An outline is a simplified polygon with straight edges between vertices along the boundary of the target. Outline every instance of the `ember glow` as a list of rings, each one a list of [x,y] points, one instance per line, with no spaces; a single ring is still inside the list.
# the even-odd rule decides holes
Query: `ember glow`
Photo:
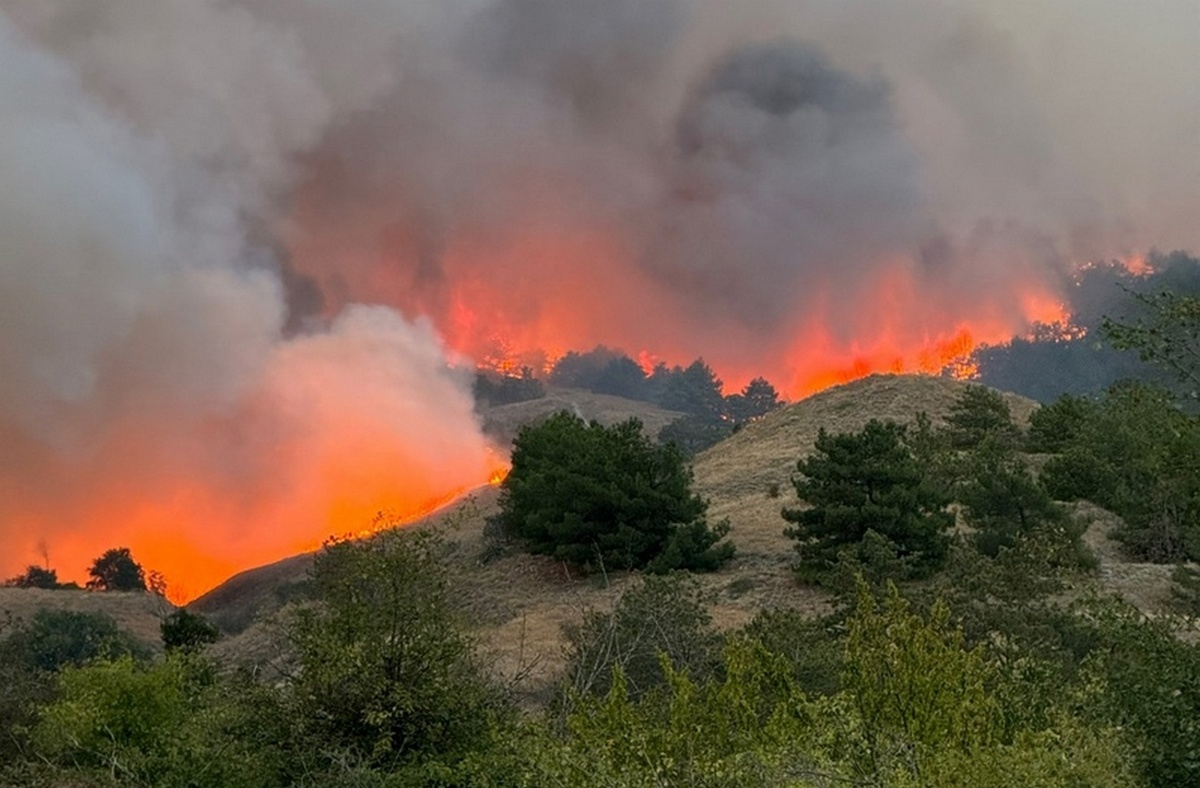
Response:
[[[1150,248],[1200,248],[1194,134],[1200,114],[1188,68],[1200,27],[1175,0],[1048,0],[1028,7],[985,0],[393,0],[254,0],[191,0],[185,3],[0,1],[0,574],[44,561],[76,581],[105,548],[126,546],[186,599],[238,570],[318,546],[329,534],[368,532],[379,510],[407,520],[504,474],[504,457],[481,434],[466,369],[546,371],[564,353],[601,344],[626,351],[646,368],[706,358],[731,390],[762,374],[792,398],[875,371],[941,371],[972,348],[1062,320],[1076,260],[1129,259]]]

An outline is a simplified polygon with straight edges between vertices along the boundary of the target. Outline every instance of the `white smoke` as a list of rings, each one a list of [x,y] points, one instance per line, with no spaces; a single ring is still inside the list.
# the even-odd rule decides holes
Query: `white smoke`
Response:
[[[269,253],[250,239],[278,217],[297,176],[297,158],[317,145],[340,113],[361,105],[395,77],[377,73],[351,92],[349,74],[320,71],[296,32],[224,3],[39,3],[8,2],[0,16],[0,456],[0,538],[6,546],[0,570],[11,573],[38,558],[36,544],[45,543],[65,575],[79,577],[85,557],[129,542],[150,566],[187,574],[187,563],[206,571],[191,577],[191,592],[235,569],[317,543],[334,529],[363,529],[379,508],[421,503],[486,480],[490,457],[472,412],[468,380],[451,370],[440,340],[427,323],[409,323],[385,308],[347,308],[331,325],[285,339],[285,292]]]

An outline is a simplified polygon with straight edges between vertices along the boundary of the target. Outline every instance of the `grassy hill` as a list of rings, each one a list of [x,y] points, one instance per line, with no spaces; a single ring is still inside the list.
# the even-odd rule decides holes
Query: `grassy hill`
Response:
[[[596,393],[584,390],[550,388],[542,398],[487,408],[483,411],[483,429],[499,446],[509,446],[522,425],[537,423],[557,412],[568,411],[588,421],[597,421],[608,426],[634,418],[641,420],[647,434],[654,436],[665,426],[685,414],[663,409],[651,403]]]
[[[729,518],[739,555],[721,572],[700,576],[700,582],[711,595],[713,620],[722,628],[740,627],[764,607],[790,607],[817,613],[828,609],[827,595],[815,589],[798,587],[792,577],[793,545],[784,535],[780,509],[795,497],[788,480],[797,460],[810,451],[821,426],[834,431],[856,430],[873,417],[909,421],[926,411],[935,422],[942,421],[966,384],[937,378],[904,376],[875,376],[823,392],[773,413],[699,455],[694,462],[697,490],[710,501],[712,518]],[[455,586],[464,608],[477,623],[484,644],[504,674],[528,673],[529,701],[543,700],[563,665],[563,625],[579,621],[587,609],[608,606],[635,579],[628,575],[578,578],[568,568],[550,559],[515,553],[488,559],[492,546],[484,531],[485,518],[498,511],[497,491],[488,487],[465,502],[409,527],[443,529],[454,543]],[[310,563],[309,557],[297,557],[241,574],[193,603],[192,608],[214,617],[217,622],[245,621],[248,609],[270,614],[302,579]],[[493,409],[491,422],[514,434],[523,420],[536,420],[565,407],[610,424],[635,414],[654,432],[655,418],[668,419],[668,415],[643,404],[586,393],[562,392],[550,398]],[[218,645],[218,653],[230,660],[271,658],[267,623],[251,627]],[[1018,421],[1026,422],[1037,404],[1013,395],[1008,400]]]
[[[100,593],[82,590],[49,590],[29,588],[0,587],[0,617],[10,615],[15,619],[29,620],[38,610],[69,610],[81,612],[106,614],[115,620],[119,628],[143,642],[152,649],[159,649],[161,644],[160,625],[161,619],[175,610],[171,602],[151,593],[113,592]]]
[[[816,395],[776,411],[699,455],[694,462],[697,490],[710,501],[710,518],[728,518],[739,555],[720,572],[700,576],[701,585],[712,595],[712,614],[719,628],[742,626],[764,607],[789,607],[816,613],[828,609],[828,598],[819,590],[796,586],[791,568],[794,554],[791,541],[784,537],[780,509],[795,502],[789,479],[798,459],[810,452],[821,427],[833,432],[857,430],[873,417],[908,422],[923,411],[937,424],[943,421],[966,384],[940,378],[905,376],[872,376]],[[528,676],[523,685],[529,705],[544,701],[564,664],[562,626],[579,621],[588,609],[608,607],[635,578],[628,575],[582,578],[557,561],[502,549],[485,529],[486,519],[498,511],[498,490],[489,487],[408,528],[438,528],[452,543],[453,585],[465,612],[476,622],[483,646],[503,674]],[[269,663],[279,658],[277,611],[301,593],[313,556],[300,555],[241,573],[189,605],[191,609],[209,616],[228,636],[215,646],[215,655],[225,663]],[[647,405],[585,392],[556,392],[544,399],[494,408],[484,417],[492,435],[514,435],[521,424],[535,421],[563,408],[610,424],[635,415],[642,419],[651,435],[677,415]],[[1087,539],[1101,559],[1100,582],[1149,610],[1162,606],[1170,567],[1128,564],[1105,534],[1117,520],[1097,507],[1080,506],[1081,513],[1096,522]],[[96,595],[79,592],[32,592],[4,589],[10,599],[27,593],[25,606],[43,599],[69,604],[123,604],[130,608],[117,618],[142,634],[150,631],[149,602],[130,595]],[[1037,406],[1031,399],[1005,395],[1018,422],[1025,423]]]

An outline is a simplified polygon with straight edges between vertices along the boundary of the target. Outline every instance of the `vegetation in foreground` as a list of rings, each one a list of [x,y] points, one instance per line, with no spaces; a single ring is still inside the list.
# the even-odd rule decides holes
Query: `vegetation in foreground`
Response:
[[[443,541],[426,533],[388,532],[366,542],[331,542],[315,563],[314,598],[294,612],[285,632],[295,661],[272,679],[218,671],[200,649],[173,649],[157,661],[116,647],[84,658],[37,663],[44,650],[23,625],[3,641],[7,666],[23,663],[24,683],[10,681],[0,709],[11,722],[0,781],[15,786],[287,786],[571,786],[1088,785],[1107,786],[1196,784],[1200,769],[1191,722],[1200,719],[1200,650],[1178,639],[1168,619],[1151,622],[1114,600],[1082,599],[1069,606],[1053,604],[1033,587],[1059,582],[1064,575],[1024,543],[991,559],[961,541],[951,550],[944,575],[901,592],[893,583],[874,589],[860,579],[840,610],[825,619],[805,620],[784,611],[766,612],[742,629],[720,635],[711,628],[700,595],[685,573],[649,577],[629,589],[610,613],[594,612],[571,634],[572,660],[557,701],[543,715],[522,715],[487,667],[447,593]]]

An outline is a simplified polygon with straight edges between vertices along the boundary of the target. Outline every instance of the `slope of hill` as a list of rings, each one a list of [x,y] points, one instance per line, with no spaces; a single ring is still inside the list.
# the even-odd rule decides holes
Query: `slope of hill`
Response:
[[[697,489],[710,500],[713,519],[729,518],[739,554],[724,571],[699,577],[702,585],[713,596],[712,614],[719,627],[742,626],[764,607],[795,607],[816,613],[827,609],[827,597],[820,591],[796,586],[792,575],[793,545],[784,535],[780,509],[795,497],[787,480],[798,459],[810,451],[819,429],[854,430],[873,417],[908,421],[924,410],[936,421],[943,419],[966,385],[955,381],[911,376],[875,376],[824,392],[775,412],[701,454],[695,461]],[[465,609],[480,626],[482,638],[504,673],[529,672],[531,699],[541,699],[563,665],[562,625],[580,620],[587,609],[607,606],[635,579],[626,575],[585,579],[574,577],[569,568],[545,558],[512,553],[485,560],[493,546],[484,529],[484,520],[498,509],[496,490],[487,488],[476,493],[469,504],[454,506],[411,527],[441,528],[455,544],[455,586]],[[290,588],[301,582],[312,558],[298,557],[240,574],[190,606],[221,621],[229,621],[228,608],[239,610],[234,621],[251,609],[267,613],[279,607]],[[667,420],[674,415],[613,397],[562,391],[553,397],[497,408],[506,430],[514,434],[520,425],[565,408],[610,424],[635,414],[654,432],[648,413]],[[232,659],[272,654],[262,629],[253,627],[219,648]],[[1036,404],[1013,396],[1009,403],[1018,419],[1026,421]]]
[[[538,422],[555,413],[565,410],[589,421],[594,420],[608,426],[633,418],[640,419],[647,434],[654,436],[665,426],[686,414],[663,409],[651,403],[575,389],[551,389],[541,398],[483,409],[483,431],[501,446],[508,448],[521,426]]]
[[[875,376],[826,391],[770,414],[698,456],[694,465],[697,489],[711,501],[710,517],[728,518],[739,555],[720,572],[700,576],[700,583],[713,599],[711,611],[718,627],[731,628],[744,624],[765,607],[791,607],[816,613],[828,608],[827,596],[817,590],[796,586],[791,568],[794,553],[791,541],[784,537],[780,509],[796,501],[789,480],[797,460],[810,451],[820,428],[834,432],[860,429],[871,417],[910,421],[922,410],[936,423],[942,422],[966,384],[950,380],[908,376]],[[579,621],[588,609],[608,607],[636,578],[625,574],[580,579],[558,562],[505,549],[485,527],[487,517],[498,511],[498,491],[491,486],[410,527],[438,529],[452,544],[453,585],[463,608],[477,624],[481,641],[503,675],[526,674],[525,699],[530,705],[544,702],[564,664],[563,625]],[[214,654],[225,662],[269,663],[280,656],[276,611],[301,590],[313,557],[304,554],[239,574],[189,606],[206,614],[235,635],[217,644]],[[1162,601],[1166,569],[1125,563],[1104,532],[1116,522],[1112,516],[1081,505],[1080,512],[1098,523],[1088,539],[1101,557],[1100,584],[1150,608]],[[499,408],[503,429],[514,433],[524,419],[535,420],[563,407],[577,406],[582,416],[612,423],[632,415],[647,416],[643,403],[628,403],[617,398],[559,393],[558,397]],[[1005,395],[1018,422],[1026,423],[1037,404],[1015,395]]]
[[[159,649],[161,642],[160,621],[176,609],[168,601],[156,595],[142,592],[96,592],[81,590],[53,590],[0,587],[0,616],[11,615],[16,619],[28,620],[39,610],[69,610],[82,612],[107,614],[115,620],[119,628],[143,642],[152,649]]]
[[[734,538],[742,554],[772,561],[791,561],[791,542],[782,536],[781,507],[795,497],[789,481],[799,459],[810,453],[821,428],[833,433],[858,431],[872,418],[910,423],[923,411],[937,425],[943,424],[952,407],[968,384],[949,379],[921,376],[875,375],[817,393],[751,424],[697,457],[694,464],[697,489],[711,501],[710,515],[718,518],[729,517],[734,527]],[[1003,394],[1018,424],[1025,425],[1038,404],[1034,401],[1017,395]]]

